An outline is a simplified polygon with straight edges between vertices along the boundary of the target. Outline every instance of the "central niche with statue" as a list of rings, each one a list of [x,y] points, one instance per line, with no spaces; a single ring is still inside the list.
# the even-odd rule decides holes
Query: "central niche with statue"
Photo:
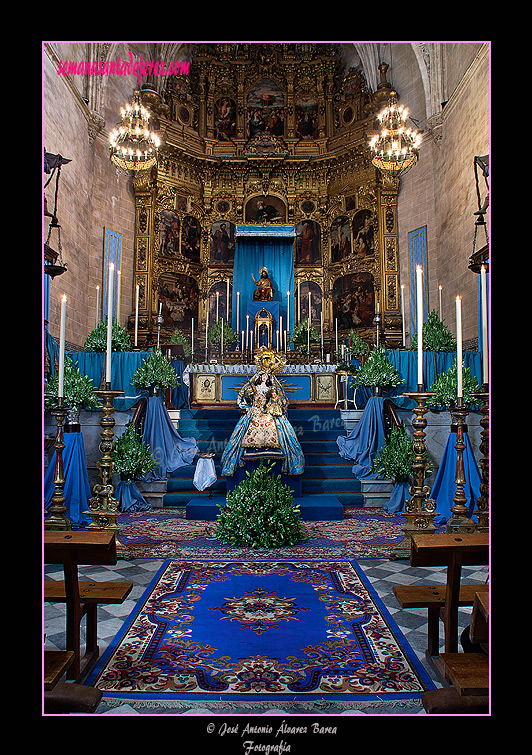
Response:
[[[139,286],[138,333],[141,347],[156,343],[160,302],[165,316],[159,333],[163,344],[177,322],[188,341],[194,337],[196,355],[205,349],[208,330],[217,323],[233,330],[231,345],[223,350],[227,362],[250,340],[260,303],[272,316],[273,343],[289,348],[295,326],[302,328],[310,312],[312,325],[320,335],[310,343],[313,359],[325,354],[335,352],[337,332],[340,341],[354,328],[367,342],[373,341],[377,303],[382,317],[381,336],[390,349],[402,343],[397,218],[397,182],[385,180],[371,164],[366,134],[373,129],[383,98],[391,88],[386,82],[372,95],[359,67],[344,69],[339,47],[333,44],[261,43],[190,44],[190,75],[168,77],[165,90],[156,95],[151,90],[148,104],[156,127],[167,135],[155,170],[133,177],[136,201],[135,256],[135,285]],[[264,299],[261,290],[261,268],[266,268],[270,283]],[[258,244],[253,257],[241,255],[244,247],[248,255],[250,237]],[[131,312],[128,327],[133,331],[136,314]],[[282,251],[274,252],[275,244],[282,244]]]

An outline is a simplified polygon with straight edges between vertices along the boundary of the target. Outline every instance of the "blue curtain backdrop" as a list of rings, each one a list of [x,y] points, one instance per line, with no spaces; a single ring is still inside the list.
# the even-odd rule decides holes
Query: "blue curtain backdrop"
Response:
[[[280,314],[283,318],[283,323],[287,323],[287,292],[290,291],[290,320],[292,329],[294,322],[294,278],[293,247],[295,236],[295,226],[246,226],[236,226],[236,244],[233,273],[232,306],[232,327],[236,332],[237,300],[237,291],[240,292],[240,330],[245,329],[245,317],[247,303],[253,301],[253,294],[256,288],[251,276],[258,280],[260,268],[266,266],[274,289],[273,300],[280,303]]]

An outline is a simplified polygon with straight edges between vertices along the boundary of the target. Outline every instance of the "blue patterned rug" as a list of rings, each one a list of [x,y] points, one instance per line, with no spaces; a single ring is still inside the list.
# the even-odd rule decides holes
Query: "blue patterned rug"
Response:
[[[106,701],[141,706],[176,707],[193,703],[216,710],[272,708],[276,705],[301,711],[319,704],[322,709],[341,710],[387,704],[419,708],[421,693],[434,685],[381,601],[353,560],[272,560],[268,561],[188,560],[167,560],[86,682],[102,690]]]

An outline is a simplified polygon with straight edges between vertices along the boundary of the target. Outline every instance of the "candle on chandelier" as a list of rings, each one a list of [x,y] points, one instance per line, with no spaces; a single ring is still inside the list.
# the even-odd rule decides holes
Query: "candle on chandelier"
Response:
[[[136,348],[138,344],[138,332],[139,310],[139,286],[137,283],[136,287],[135,308],[135,335],[134,344]]]
[[[483,264],[481,267],[481,309],[482,331],[482,344],[483,366],[483,384],[486,386],[489,382],[489,373],[488,336],[488,321],[487,298],[487,288],[486,269]]]
[[[456,329],[457,351],[457,398],[461,398],[463,395],[463,367],[462,344],[462,321],[461,296],[456,296]]]
[[[107,332],[106,355],[106,383],[111,383],[111,364],[112,342],[112,312],[113,298],[114,276],[114,264],[110,262],[108,276],[108,296],[107,319]]]
[[[417,305],[417,328],[418,346],[417,350],[418,354],[418,390],[422,391],[423,383],[423,308],[422,285],[422,269],[420,265],[417,265],[416,270],[416,283]]]
[[[66,313],[66,295],[63,295],[61,302],[60,331],[59,358],[58,394],[58,398],[62,398],[64,395],[64,366],[65,344]]]

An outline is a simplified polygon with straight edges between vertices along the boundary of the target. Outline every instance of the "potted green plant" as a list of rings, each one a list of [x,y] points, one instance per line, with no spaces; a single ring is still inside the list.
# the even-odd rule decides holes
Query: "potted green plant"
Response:
[[[348,334],[349,349],[354,357],[358,358],[362,364],[368,356],[370,352],[369,344],[366,343],[360,335],[356,333],[354,329],[351,329]]]
[[[131,420],[128,424],[125,430],[115,441],[112,453],[113,461],[113,471],[120,474],[122,481],[129,483],[134,480],[145,476],[147,473],[156,469],[156,463],[150,448],[143,440],[141,435],[137,431],[133,422]]]
[[[136,429],[133,420],[127,426],[125,431],[115,441],[112,453],[114,471],[120,474],[121,479],[115,491],[115,496],[119,502],[121,511],[144,511],[151,508],[142,495],[134,481],[143,477],[149,472],[156,469],[156,463],[150,448],[144,441]]]
[[[353,387],[358,388],[365,386],[371,387],[376,395],[381,395],[386,390],[390,390],[405,382],[400,374],[387,358],[384,346],[378,346],[373,349],[365,362],[355,373],[353,379]]]
[[[208,329],[207,339],[209,346],[217,347],[220,348],[222,333],[222,321],[223,323],[223,337],[224,349],[230,345],[237,341],[237,337],[232,328],[232,327],[222,320],[222,318],[218,318],[217,321],[211,324]]]
[[[428,351],[441,352],[456,351],[456,342],[452,333],[440,318],[436,310],[432,310],[423,324],[423,349]],[[410,350],[417,350],[417,333],[412,336]]]
[[[396,513],[403,510],[405,500],[408,492],[415,454],[413,446],[413,441],[403,425],[399,427],[394,426],[374,458],[372,468],[378,479],[394,480],[394,485],[389,502],[382,508],[389,513]],[[426,453],[425,455],[425,477],[432,475],[432,465]]]
[[[92,352],[106,352],[107,348],[107,318],[104,319],[89,334],[86,339],[84,345],[85,351]],[[129,335],[117,322],[113,320],[111,329],[112,341],[111,349],[115,352],[126,352],[132,350],[132,343]]]
[[[458,386],[457,359],[455,358],[452,367],[446,372],[441,374],[431,386],[430,392],[436,394],[427,400],[427,405],[430,409],[438,411],[449,409],[451,412],[457,401]],[[464,407],[470,409],[478,408],[482,402],[472,395],[481,392],[480,387],[477,380],[468,367],[464,367],[462,372],[463,402]]]
[[[166,343],[171,344],[178,344],[183,346],[184,356],[189,359],[192,355],[192,350],[188,340],[182,331],[178,328],[176,328]]]
[[[316,326],[310,324],[310,340],[309,338],[308,317],[300,322],[294,327],[292,332],[289,336],[289,340],[294,346],[297,352],[304,354],[308,354],[309,348],[309,339],[310,341],[310,349],[312,349],[312,343],[320,343],[320,335]]]
[[[167,358],[159,348],[151,352],[143,361],[133,375],[131,382],[134,387],[147,390],[156,395],[163,390],[176,387],[179,383],[179,379]]]
[[[270,467],[261,462],[260,466],[250,474],[246,471],[246,477],[231,491],[227,495],[227,501],[218,514],[216,535],[221,542],[228,545],[235,545],[256,548],[270,548],[296,544],[301,538],[302,529],[299,503],[294,505],[292,490],[281,482],[281,475],[272,475],[273,463]]]
[[[90,378],[82,373],[69,356],[65,356],[64,363],[63,402],[70,409],[66,419],[65,431],[79,431],[79,412],[83,409],[100,409],[100,402],[95,392],[95,388]],[[57,371],[47,385],[44,395],[44,406],[47,411],[58,406],[58,389],[59,377]]]

